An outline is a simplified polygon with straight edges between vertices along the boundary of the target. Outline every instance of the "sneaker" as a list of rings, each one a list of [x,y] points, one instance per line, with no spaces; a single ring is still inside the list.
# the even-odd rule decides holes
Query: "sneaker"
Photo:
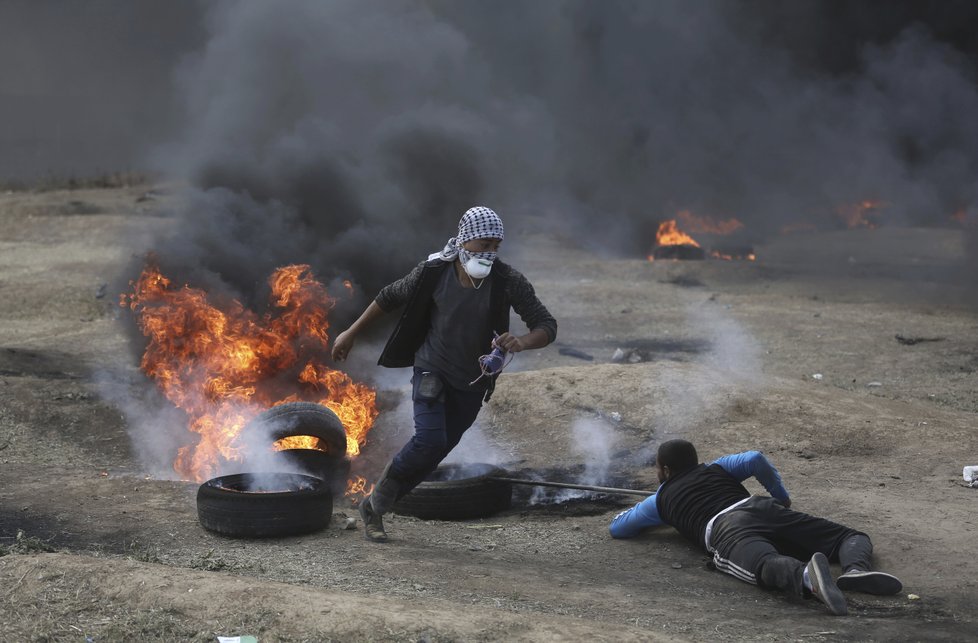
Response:
[[[814,554],[806,568],[812,587],[812,594],[826,606],[831,614],[841,616],[847,614],[847,605],[845,597],[832,579],[828,559],[824,554],[819,552]]]
[[[375,542],[386,542],[388,538],[383,525],[382,515],[373,510],[370,497],[368,496],[359,503],[359,512],[364,524],[365,532],[365,537],[369,540]]]
[[[851,570],[841,575],[837,580],[837,585],[840,590],[853,591],[877,595],[893,595],[901,592],[903,587],[901,581],[893,575],[877,571]]]

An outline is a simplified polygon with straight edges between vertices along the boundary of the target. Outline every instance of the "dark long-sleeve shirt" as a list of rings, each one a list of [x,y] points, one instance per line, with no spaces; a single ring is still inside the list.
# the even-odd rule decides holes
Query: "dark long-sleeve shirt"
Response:
[[[513,309],[530,330],[543,329],[547,334],[550,342],[555,340],[557,329],[556,321],[536,295],[532,284],[518,271],[510,267],[506,280],[506,294]],[[421,274],[426,262],[423,261],[404,277],[382,288],[375,300],[379,307],[386,312],[392,311],[407,303],[421,279]]]

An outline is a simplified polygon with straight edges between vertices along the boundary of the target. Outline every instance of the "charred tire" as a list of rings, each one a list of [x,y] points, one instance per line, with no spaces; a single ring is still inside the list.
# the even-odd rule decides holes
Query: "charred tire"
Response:
[[[504,470],[489,464],[467,465],[450,464],[440,466],[421,483],[392,506],[395,513],[424,519],[461,520],[488,517],[511,507],[512,484],[489,479],[507,474]]]
[[[206,529],[226,536],[254,538],[297,535],[317,531],[326,527],[331,519],[333,502],[329,485],[316,477],[290,473],[251,474],[243,473],[214,478],[200,485],[197,495],[198,522]],[[265,490],[254,490],[257,482],[263,484]]]
[[[249,431],[251,427],[266,426],[272,431],[271,436],[273,441],[292,436],[310,436],[318,438],[328,454],[336,458],[345,457],[347,447],[346,432],[342,423],[333,411],[320,404],[308,402],[290,402],[274,406],[252,419],[242,432]]]
[[[277,456],[281,457],[283,462],[288,463],[290,469],[294,468],[325,481],[331,489],[334,497],[345,493],[351,467],[351,461],[347,458],[338,458],[323,451],[312,449],[287,449],[276,452]]]

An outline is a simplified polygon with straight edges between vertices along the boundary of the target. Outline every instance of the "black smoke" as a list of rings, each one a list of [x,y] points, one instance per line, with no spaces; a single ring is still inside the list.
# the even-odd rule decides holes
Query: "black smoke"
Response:
[[[173,93],[172,70],[184,56],[203,46],[205,34],[200,5],[195,0],[174,0],[160,3],[111,0],[43,0],[3,0],[0,4],[0,182],[31,182],[48,177],[88,179],[100,173],[146,170],[146,152],[180,131],[179,98]]]
[[[150,146],[153,165],[195,185],[174,235],[153,245],[170,268],[223,284],[244,299],[256,297],[265,278],[276,265],[308,261],[326,280],[351,276],[367,297],[447,240],[464,208],[480,203],[497,209],[514,232],[506,244],[519,243],[519,224],[527,215],[541,215],[592,246],[635,257],[645,253],[657,222],[682,210],[743,221],[753,242],[796,222],[839,227],[838,206],[871,199],[883,202],[883,225],[946,226],[955,211],[978,220],[978,43],[978,10],[972,2],[712,1],[591,1],[496,3],[438,0],[376,3],[298,0],[286,4],[246,1],[203,4],[184,12],[186,55],[164,57],[179,63],[160,84],[171,91],[161,105],[174,105],[164,119],[177,125],[165,146]],[[133,43],[128,69],[147,57],[147,48]]]

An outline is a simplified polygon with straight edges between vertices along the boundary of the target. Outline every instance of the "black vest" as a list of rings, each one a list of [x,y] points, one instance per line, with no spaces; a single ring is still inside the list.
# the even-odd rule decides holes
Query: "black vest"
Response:
[[[445,269],[453,269],[453,262],[445,262],[437,258],[427,262],[422,270],[421,277],[397,324],[387,342],[378,362],[381,366],[395,368],[413,366],[416,351],[421,347],[430,328],[430,319],[433,301],[432,297],[440,276]],[[493,339],[492,330],[501,334],[509,331],[509,320],[510,302],[506,292],[506,283],[510,267],[497,259],[493,264],[489,277],[492,287],[489,306],[491,321],[490,328],[485,341],[486,347],[490,346]]]
[[[671,477],[659,487],[656,493],[656,503],[660,517],[665,523],[674,527],[684,536],[705,548],[705,530],[710,519],[724,509],[750,495],[746,488],[718,464],[707,465],[701,464],[696,467]]]

